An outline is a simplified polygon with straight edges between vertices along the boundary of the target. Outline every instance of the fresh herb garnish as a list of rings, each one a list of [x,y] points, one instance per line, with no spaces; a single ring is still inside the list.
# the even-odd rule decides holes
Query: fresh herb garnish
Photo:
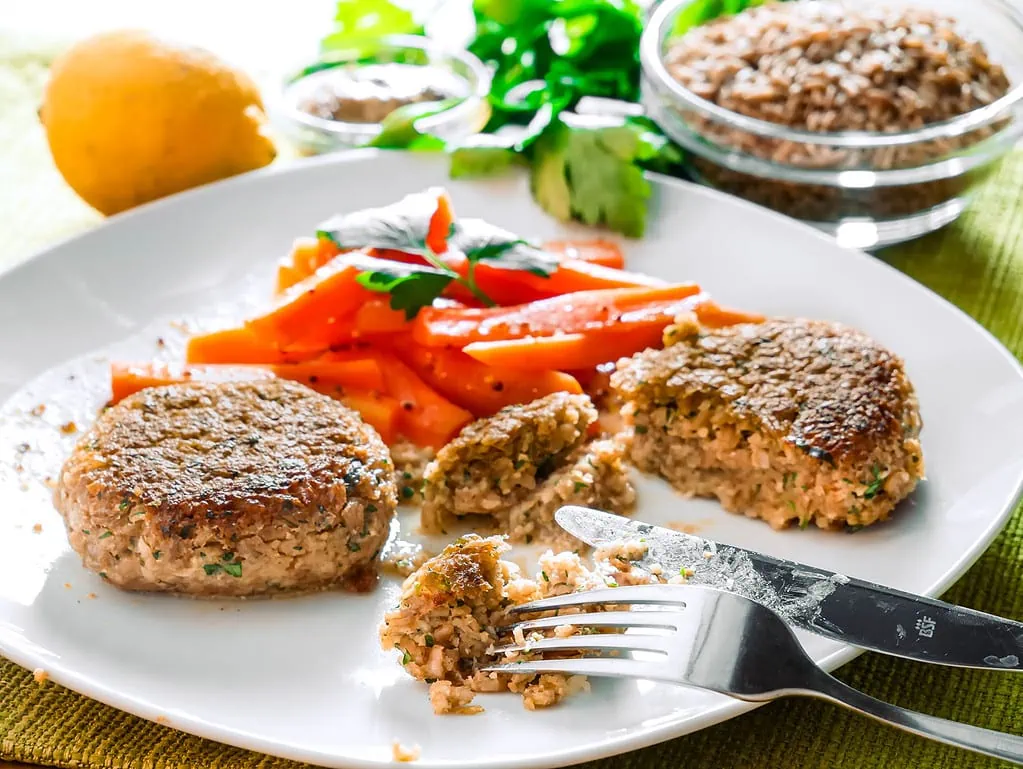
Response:
[[[326,51],[350,49],[371,39],[386,35],[401,34],[419,34],[424,30],[411,12],[390,0],[339,0],[336,7],[333,32],[321,41],[321,49]]]
[[[230,563],[224,562],[220,562],[204,564],[203,569],[206,575],[209,576],[222,572],[239,579],[242,575],[242,563],[235,561]]]
[[[531,165],[534,197],[547,212],[563,220],[575,218],[589,224],[602,224],[630,236],[643,233],[651,188],[642,171],[676,167],[680,154],[650,121],[637,116],[640,76],[638,52],[644,13],[635,0],[474,0],[471,7],[477,31],[467,47],[492,70],[492,85],[488,97],[490,117],[482,133],[445,147],[451,153],[451,177],[493,175],[521,162]],[[346,53],[359,43],[357,32],[364,27],[375,33],[418,30],[416,18],[397,3],[386,0],[340,0],[335,32],[321,42],[328,55],[320,68],[330,65],[330,52]],[[432,150],[445,145],[421,124],[438,105],[419,104],[397,110],[384,122],[384,130],[373,143],[382,147]],[[748,4],[753,0],[724,0],[727,5]],[[604,117],[595,122],[585,114],[596,111]],[[705,0],[716,7],[723,0]]]
[[[546,582],[550,582],[550,581],[549,577],[546,571],[541,570],[541,575],[544,581]]]
[[[881,475],[881,469],[879,465],[875,463],[871,468],[872,479],[863,494],[863,498],[869,500],[873,498],[882,492],[885,479]]]
[[[98,536],[98,539],[104,539],[112,536],[113,532],[109,530],[106,530]]]
[[[412,661],[411,655],[406,651],[402,649],[403,653],[401,663],[403,666],[407,664]]]
[[[454,269],[425,244],[433,210],[425,207],[423,201],[431,201],[435,211],[439,192],[430,191],[408,196],[397,204],[336,217],[321,226],[317,235],[331,239],[339,248],[376,248],[396,250],[421,256],[430,266],[404,264],[360,256],[345,256],[351,263],[363,269],[355,280],[370,291],[389,294],[391,308],[405,312],[409,320],[440,296],[453,283],[461,284],[486,306],[496,304],[476,284],[476,266],[483,260],[496,267],[525,271],[545,278],[557,268],[558,259],[515,235],[478,219],[466,219],[452,224],[447,242],[449,252],[464,256],[467,267],[464,275]]]

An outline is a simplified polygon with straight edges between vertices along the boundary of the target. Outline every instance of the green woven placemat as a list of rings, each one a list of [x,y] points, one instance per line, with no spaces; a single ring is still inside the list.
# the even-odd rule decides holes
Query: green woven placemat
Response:
[[[863,769],[975,769],[995,767],[1000,763],[906,736],[821,703],[790,701],[771,704],[741,718],[662,745],[588,765],[588,769],[679,769]],[[0,659],[0,758],[63,767],[132,767],[245,769],[297,767],[292,763],[209,742],[124,714],[51,684],[37,685],[29,672]],[[884,254],[892,264],[946,297],[987,327],[1019,357],[1023,349],[1023,153],[1016,152],[978,193],[970,211],[946,230]],[[47,57],[36,52],[16,53],[0,39],[0,270],[46,244],[99,221],[63,184],[51,165],[34,115]],[[1004,731],[1023,732],[1023,675],[942,669],[870,655],[841,668],[840,678],[878,697],[911,708]],[[953,602],[1023,620],[1023,513],[1019,512],[976,565],[946,597]],[[925,552],[906,555],[926,559]]]

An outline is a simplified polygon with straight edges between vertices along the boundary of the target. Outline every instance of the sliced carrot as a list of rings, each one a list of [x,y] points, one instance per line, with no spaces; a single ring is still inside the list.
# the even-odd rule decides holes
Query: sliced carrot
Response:
[[[645,326],[622,331],[603,330],[595,332],[576,333],[472,343],[463,348],[466,354],[488,365],[523,370],[549,369],[556,365],[571,369],[583,369],[596,366],[608,360],[630,356],[649,347],[660,346],[663,327]]]
[[[161,363],[137,363],[111,362],[111,374],[113,402],[117,402],[130,395],[145,389],[197,381],[217,382],[258,380],[275,378],[273,372],[267,369],[249,366],[208,366],[172,365]]]
[[[745,323],[763,323],[767,318],[760,314],[722,307],[715,302],[708,299],[698,304],[693,308],[698,320],[702,325],[712,328],[718,328]]]
[[[567,259],[575,259],[612,268],[624,269],[624,257],[618,245],[610,241],[595,239],[596,240],[572,241],[550,241],[543,243],[543,249],[560,255]]]
[[[472,420],[472,414],[449,401],[426,384],[414,371],[392,354],[380,353],[378,359],[384,375],[387,393],[398,400],[401,407],[398,419],[398,431],[415,444],[439,449],[448,442],[467,424]]]
[[[454,212],[450,198],[446,191],[441,190],[438,195],[436,209],[431,216],[425,241],[428,248],[436,254],[444,253],[447,249],[447,243],[454,221]]]
[[[396,398],[373,392],[364,393],[356,392],[349,392],[340,397],[340,401],[349,407],[357,411],[365,422],[375,428],[386,444],[391,445],[397,440],[398,432],[398,424],[401,408],[399,402]]]
[[[523,289],[523,296],[528,291],[532,301],[574,292],[620,288],[659,287],[668,286],[667,282],[657,278],[637,273],[633,273],[580,260],[564,260],[549,276],[544,277],[523,271],[516,271],[513,276],[504,280],[512,280]],[[491,267],[495,272],[501,268]]]
[[[337,338],[338,333],[334,326],[350,317],[373,294],[354,282],[361,269],[351,263],[336,259],[322,267],[309,277],[287,290],[280,298],[275,307],[265,314],[247,321],[246,325],[260,338],[274,342],[282,348],[328,346]]]
[[[489,416],[509,405],[526,403],[554,392],[562,391],[574,393],[583,392],[580,384],[570,375],[554,370],[535,370],[524,376],[522,372],[512,368],[488,366],[457,350],[449,348],[427,348],[411,343],[398,345],[398,354],[427,384],[454,403],[470,411],[477,417]]]
[[[294,363],[317,357],[323,349],[293,349],[283,352],[276,343],[259,337],[248,327],[222,329],[189,338],[186,351],[186,362],[194,364],[261,364]]]
[[[378,299],[368,301],[359,308],[355,317],[355,325],[360,336],[368,336],[400,333],[410,330],[411,324],[403,311],[391,309],[389,299]]]
[[[302,280],[305,276],[293,267],[288,260],[284,260],[278,264],[277,271],[275,289],[277,293],[282,293]]]
[[[692,283],[652,288],[615,289],[574,293],[509,308],[455,309],[423,308],[412,325],[415,341],[425,346],[450,346],[461,347],[471,342],[513,339],[531,336],[548,336],[558,333],[577,333],[613,326],[624,328],[639,325],[667,325],[674,317],[673,310],[679,302],[699,293],[699,287]],[[565,364],[559,368],[573,368]]]
[[[319,359],[301,363],[278,365],[272,368],[273,373],[278,377],[302,383],[319,392],[330,395],[342,394],[351,389],[362,391],[378,391],[383,389],[384,382],[380,366],[375,359],[331,360]]]

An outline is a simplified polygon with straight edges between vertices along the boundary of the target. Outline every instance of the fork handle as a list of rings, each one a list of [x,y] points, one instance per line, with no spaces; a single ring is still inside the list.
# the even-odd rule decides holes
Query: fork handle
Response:
[[[1023,766],[1023,737],[1003,733],[915,712],[881,701],[861,692],[822,672],[814,688],[808,692],[814,696],[833,702],[906,731],[944,743],[1008,761]]]

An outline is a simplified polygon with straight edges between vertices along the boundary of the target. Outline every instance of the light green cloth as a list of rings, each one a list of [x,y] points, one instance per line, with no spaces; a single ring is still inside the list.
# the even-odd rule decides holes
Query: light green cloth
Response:
[[[589,765],[589,769],[865,769],[970,769],[999,766],[995,762],[894,732],[825,704],[805,701],[785,701],[687,737],[625,756]],[[0,758],[66,767],[131,767],[249,769],[297,765],[195,738],[119,712],[50,684],[38,686],[27,671],[0,659]],[[978,194],[970,210],[952,227],[907,246],[891,250],[883,256],[978,319],[1019,356],[1023,349],[1023,155],[1016,152]],[[64,186],[51,164],[34,113],[45,68],[45,57],[5,55],[0,39],[0,269],[52,241],[81,230],[99,219]],[[1004,731],[1023,732],[1023,675],[943,669],[868,655],[840,670],[843,680],[875,696],[919,710]],[[947,596],[953,602],[1023,620],[1023,516],[1019,512],[980,561]]]

